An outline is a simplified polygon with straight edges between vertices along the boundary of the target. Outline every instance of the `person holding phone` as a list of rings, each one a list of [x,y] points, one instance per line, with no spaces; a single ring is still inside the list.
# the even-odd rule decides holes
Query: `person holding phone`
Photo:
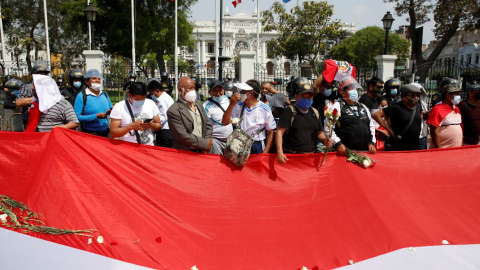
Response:
[[[102,82],[103,78],[102,74],[96,69],[89,69],[85,76],[85,83],[87,87],[77,94],[74,105],[75,113],[81,124],[81,132],[104,137],[108,137],[110,131],[109,129],[108,116],[111,112],[112,104],[107,92],[103,90]]]
[[[158,106],[150,99],[146,99],[147,91],[147,86],[141,82],[134,82],[129,86],[128,97],[127,99],[118,103],[114,106],[110,116],[111,117],[110,134],[112,138],[120,138],[120,140],[136,143],[150,145],[154,146],[154,141],[153,132],[158,131],[161,127]]]

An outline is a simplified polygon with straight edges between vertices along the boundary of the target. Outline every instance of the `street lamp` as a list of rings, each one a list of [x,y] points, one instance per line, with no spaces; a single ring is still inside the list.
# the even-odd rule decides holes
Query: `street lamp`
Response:
[[[87,21],[91,23],[96,21],[96,16],[98,11],[96,9],[93,5],[94,4],[88,4],[88,5],[84,11],[85,14],[87,18]],[[94,35],[94,28],[92,23],[91,32],[91,49],[93,50],[97,49],[95,48]]]
[[[19,66],[19,56],[21,53],[20,49],[17,47],[15,47],[14,50],[14,54],[16,58],[17,67],[17,71],[18,73],[20,69]]]
[[[386,30],[386,34],[385,45],[384,55],[388,55],[388,38],[389,32],[392,26],[394,19],[390,12],[387,12],[384,16],[382,20],[384,29]]]

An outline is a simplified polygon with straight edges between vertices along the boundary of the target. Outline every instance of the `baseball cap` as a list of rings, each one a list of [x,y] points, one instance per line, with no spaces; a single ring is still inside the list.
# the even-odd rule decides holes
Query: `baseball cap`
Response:
[[[249,91],[253,90],[253,88],[247,84],[245,83],[235,83],[235,85],[234,83],[235,87],[237,87],[240,91],[245,90]]]
[[[210,91],[214,89],[214,88],[218,86],[222,88],[223,88],[223,84],[219,81],[215,81],[217,82],[212,83],[212,85],[210,89]]]
[[[302,94],[307,93],[311,93],[313,94],[314,92],[313,87],[308,84],[300,84],[297,88],[297,93],[301,95]]]

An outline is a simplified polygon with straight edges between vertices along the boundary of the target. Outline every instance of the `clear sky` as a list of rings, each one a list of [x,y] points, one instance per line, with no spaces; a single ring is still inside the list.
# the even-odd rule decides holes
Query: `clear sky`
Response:
[[[329,0],[328,3],[334,5],[334,19],[339,19],[343,22],[348,23],[354,22],[357,30],[369,26],[375,25],[384,28],[381,20],[388,10],[391,12],[395,19],[391,29],[398,29],[399,26],[408,24],[405,17],[397,17],[394,11],[394,5],[390,3],[384,3],[383,0]],[[215,0],[199,0],[192,8],[191,20],[199,21],[214,20],[215,14]],[[223,1],[224,9],[228,7],[231,15],[239,13],[253,14],[257,4],[256,1],[248,0],[244,0],[234,8],[231,0]],[[423,43],[426,44],[435,39],[432,29],[434,28],[433,15],[430,22],[424,24],[424,32]],[[275,0],[260,0],[260,10],[265,10],[270,8]],[[297,0],[292,0],[285,6],[292,9],[297,4]]]

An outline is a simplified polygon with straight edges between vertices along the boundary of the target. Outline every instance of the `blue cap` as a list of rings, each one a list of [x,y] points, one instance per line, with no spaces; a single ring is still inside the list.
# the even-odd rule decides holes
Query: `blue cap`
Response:
[[[102,74],[96,69],[92,69],[88,70],[85,76],[85,79],[88,79],[92,77],[97,77],[101,79],[102,81],[103,79]]]

